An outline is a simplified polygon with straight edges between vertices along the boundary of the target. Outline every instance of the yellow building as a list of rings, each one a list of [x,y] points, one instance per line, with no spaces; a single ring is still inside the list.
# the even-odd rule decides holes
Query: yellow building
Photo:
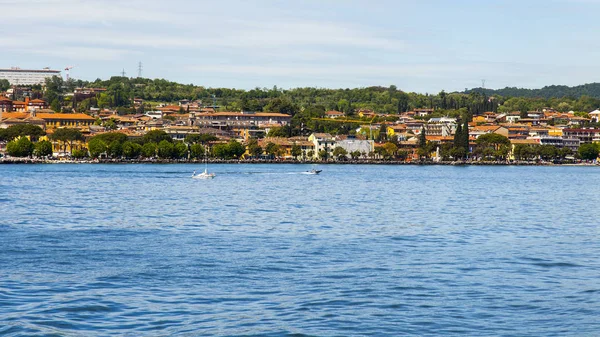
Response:
[[[388,137],[397,136],[402,135],[400,134],[405,134],[407,130],[407,128],[405,124],[395,124],[393,125],[388,125],[386,131]]]
[[[71,128],[86,129],[95,122],[94,118],[88,115],[81,113],[38,113],[34,116],[45,121],[46,129],[54,129],[64,127]]]
[[[563,130],[560,128],[549,128],[548,133],[549,136],[558,137],[562,137],[563,135]]]

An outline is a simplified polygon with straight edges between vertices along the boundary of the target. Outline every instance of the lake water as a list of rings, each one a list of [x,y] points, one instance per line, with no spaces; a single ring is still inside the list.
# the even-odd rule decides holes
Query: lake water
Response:
[[[209,335],[328,336],[470,335],[475,336],[600,336],[600,167],[489,167],[320,165],[321,175],[305,175],[308,165],[213,165],[208,169],[217,173],[215,180],[196,180],[189,178],[196,165],[6,165],[0,166],[0,336],[186,336]]]

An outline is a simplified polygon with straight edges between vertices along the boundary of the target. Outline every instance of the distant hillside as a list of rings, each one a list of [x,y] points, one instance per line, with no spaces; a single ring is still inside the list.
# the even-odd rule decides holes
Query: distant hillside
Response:
[[[592,83],[572,87],[561,85],[557,85],[547,86],[540,89],[528,89],[512,87],[508,87],[496,90],[490,89],[474,88],[466,91],[465,93],[478,92],[482,92],[483,89],[488,96],[497,95],[505,97],[546,98],[544,99],[554,98],[559,98],[568,97],[576,99],[580,98],[582,96],[587,96],[600,99],[600,83]]]

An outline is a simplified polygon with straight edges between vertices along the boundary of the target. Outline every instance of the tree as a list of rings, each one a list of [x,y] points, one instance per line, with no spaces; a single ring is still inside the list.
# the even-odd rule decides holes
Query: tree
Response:
[[[171,142],[173,141],[170,135],[168,135],[165,131],[159,130],[153,130],[148,132],[143,136],[142,141],[145,144],[150,142],[158,144],[160,144],[161,141],[166,140],[167,142]]]
[[[598,156],[599,152],[598,145],[594,143],[585,143],[587,144],[583,144],[579,147],[578,152],[580,158],[586,160],[596,160]]]
[[[558,155],[560,159],[564,159],[568,156],[572,155],[572,151],[571,149],[567,147],[564,147],[560,149]]]
[[[241,157],[246,151],[246,148],[240,143],[235,140],[232,140],[227,144],[228,156],[237,159]]]
[[[296,144],[293,144],[291,150],[291,154],[293,158],[297,160],[297,159],[301,154],[302,156],[302,150],[300,146]]]
[[[381,124],[377,137],[377,141],[380,141],[387,140],[387,127],[385,123],[381,123]]]
[[[268,112],[277,112],[294,116],[298,111],[298,107],[292,103],[289,99],[285,98],[278,98],[280,97],[272,99],[265,107],[264,105],[263,111]]]
[[[51,156],[53,153],[52,147],[52,143],[46,140],[36,142],[34,150],[34,155],[38,157],[44,157]]]
[[[109,144],[107,150],[107,154],[112,158],[117,158],[122,156],[123,154],[123,144],[115,140]]]
[[[266,144],[265,148],[265,152],[269,155],[273,157],[275,157],[279,151],[280,147],[280,146],[274,143],[270,142]]]
[[[88,155],[88,150],[84,148],[80,148],[82,149],[76,149],[72,151],[72,157],[78,159],[86,158]]]
[[[157,144],[153,142],[147,142],[149,143],[145,143],[142,147],[142,156],[146,158],[152,158],[156,156],[157,150]]]
[[[191,158],[195,159],[199,159],[202,158],[205,152],[204,146],[201,144],[192,144],[190,147],[190,154]]]
[[[55,98],[55,99],[51,101],[50,105],[50,109],[51,109],[56,112],[61,112],[61,105],[59,100],[57,99],[59,98]]]
[[[47,102],[51,102],[51,108],[55,111],[60,113],[60,103],[59,98],[63,95],[65,86],[62,77],[57,76],[53,76],[50,78],[46,78],[45,83],[45,87],[44,98]],[[54,108],[57,107],[57,109]]]
[[[184,141],[185,143],[192,144],[199,143],[204,144],[218,140],[219,139],[215,136],[210,134],[189,134],[185,137]]]
[[[308,158],[313,159],[314,159],[315,154],[314,150],[309,150],[308,152],[307,150],[307,154],[306,152]]]
[[[0,141],[10,141],[20,137],[27,136],[31,141],[35,141],[47,133],[44,130],[38,126],[30,124],[17,124],[9,127],[5,129],[0,128]]]
[[[212,147],[212,156],[218,158],[225,159],[229,157],[228,147],[227,144],[224,144],[220,143],[222,144],[217,144]]]
[[[262,155],[263,151],[262,147],[259,146],[258,141],[257,139],[253,138],[251,138],[248,142],[247,147],[246,145],[249,154],[253,157],[259,157]]]
[[[464,151],[465,155],[464,153],[463,159],[469,156],[469,150],[470,146],[469,141],[469,124],[468,126],[469,119],[466,115],[464,118],[463,126],[461,130],[462,142],[462,147]]]
[[[108,147],[105,141],[97,137],[92,137],[88,143],[89,150],[91,158],[97,158],[102,155],[102,154],[107,152]]]
[[[123,154],[126,158],[130,159],[139,157],[142,151],[142,145],[129,141],[123,142],[122,149]]]
[[[348,152],[343,148],[339,146],[338,146],[334,148],[333,153],[333,157],[334,157],[338,160],[343,160],[347,159]]]
[[[117,129],[117,125],[114,119],[111,118],[103,123],[103,127],[107,130],[115,130]]]
[[[452,149],[450,151],[450,156],[454,158],[454,159],[458,159],[465,158],[468,148],[465,148],[464,139],[465,139],[464,134],[463,128],[462,128],[461,124],[458,124],[455,132],[453,144],[454,145]],[[468,134],[467,137],[468,139]]]
[[[8,142],[6,150],[9,155],[15,157],[28,157],[32,155],[34,148],[33,143],[26,137],[21,137],[21,138]]]
[[[172,158],[175,150],[174,145],[173,143],[165,139],[159,142],[158,145],[158,156],[163,159]]]
[[[510,146],[510,140],[506,137],[502,135],[494,133],[489,133],[479,136],[476,140],[476,142],[478,146],[490,146],[494,147],[494,150],[500,149],[498,148],[502,145]]]
[[[0,91],[5,92],[3,91],[7,91],[10,87],[10,82],[6,79],[0,79]]]
[[[418,144],[418,148],[417,152],[421,160],[425,158],[429,155],[430,151],[427,147],[426,132],[425,127],[423,126],[419,135]]]
[[[394,143],[388,142],[382,146],[385,151],[385,157],[389,159],[390,158],[395,157],[396,154],[398,150],[398,148]]]
[[[426,131],[424,126],[423,126],[419,135],[418,147],[421,148],[425,148],[427,142],[426,137]]]
[[[185,144],[181,142],[177,142],[176,144],[175,142],[173,157],[177,159],[187,158],[188,153],[188,149],[186,145]]]
[[[66,147],[68,143],[71,153],[73,149],[73,143],[76,141],[83,141],[84,139],[83,135],[78,129],[68,128],[60,128],[55,130],[51,137],[52,139],[63,143],[63,152],[66,152]]]
[[[547,161],[555,158],[558,157],[559,150],[554,146],[550,145],[541,145],[539,148],[539,154],[542,159]]]
[[[358,159],[361,155],[361,152],[359,150],[355,150],[355,151],[350,152],[350,155],[353,160],[354,160]]]

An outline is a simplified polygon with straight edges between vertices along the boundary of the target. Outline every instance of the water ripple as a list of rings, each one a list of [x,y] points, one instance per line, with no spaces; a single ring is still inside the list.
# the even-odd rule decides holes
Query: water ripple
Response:
[[[0,198],[0,334],[4,336],[201,336],[350,336],[446,335],[463,336],[566,336],[597,335],[600,330],[600,290],[595,281],[600,278],[600,237],[597,227],[600,209],[581,205],[598,205],[600,196],[588,183],[599,178],[598,168],[560,167],[518,167],[325,166],[321,176],[297,174],[305,169],[292,165],[213,165],[218,177],[208,183],[188,179],[196,165],[12,165],[4,167]]]

